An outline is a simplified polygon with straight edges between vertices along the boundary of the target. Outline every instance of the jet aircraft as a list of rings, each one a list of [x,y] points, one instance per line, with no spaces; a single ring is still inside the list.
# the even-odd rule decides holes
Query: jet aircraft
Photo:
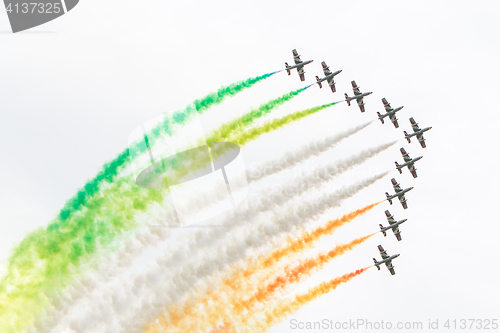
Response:
[[[409,119],[413,129],[414,133],[410,134],[408,134],[405,130],[404,133],[405,137],[408,141],[408,143],[411,143],[410,138],[413,136],[417,136],[417,138],[423,149],[424,148],[426,147],[425,140],[423,136],[423,133],[431,129],[433,127],[428,127],[421,129],[419,127],[413,117],[409,118]]]
[[[405,150],[404,148],[400,148],[400,151],[402,155],[405,162],[405,163],[400,165],[397,161],[395,163],[396,167],[400,174],[402,174],[402,170],[406,165],[414,178],[417,178],[416,167],[415,169],[414,163],[422,158],[424,156],[420,156],[412,159],[409,155]]]
[[[286,69],[289,76],[291,73],[291,69],[292,69],[296,68],[299,75],[301,81],[305,81],[305,72],[303,68],[304,66],[313,62],[313,60],[302,61],[300,60],[300,56],[295,48],[292,51],[295,64],[295,65],[291,66],[290,67],[286,61],[285,63]]]
[[[395,266],[392,265],[392,260],[400,256],[400,254],[390,255],[392,256],[387,255],[387,253],[380,244],[378,247],[382,260],[378,262],[374,257],[373,260],[374,262],[376,267],[380,270],[380,265],[385,264],[388,269],[392,275],[396,275],[394,270]]]
[[[316,77],[317,83],[321,89],[322,87],[321,81],[322,82],[326,80],[331,88],[332,92],[336,92],[335,84],[334,80],[334,76],[338,75],[343,70],[339,70],[333,73],[329,70],[329,66],[327,66],[325,61],[321,62],[323,69],[324,77],[320,79],[317,75]]]
[[[385,97],[382,100],[386,113],[382,115],[380,112],[377,112],[378,118],[382,123],[383,125],[384,123],[384,118],[388,116],[392,123],[394,124],[395,128],[399,127],[396,116],[396,112],[400,111],[404,106],[397,107],[396,109],[393,109],[387,101]]]
[[[361,111],[361,112],[365,112],[364,104],[363,101],[363,97],[370,95],[372,92],[361,93],[358,86],[356,84],[354,80],[351,83],[353,88],[354,96],[350,97],[345,93],[345,99],[349,107],[351,105],[350,101],[355,99]]]
[[[400,220],[396,222],[394,219],[394,216],[390,214],[389,210],[386,210],[385,213],[386,216],[389,224],[389,226],[385,227],[384,228],[382,224],[379,224],[381,230],[379,231],[383,233],[384,237],[386,237],[386,231],[391,230],[391,228],[396,237],[398,241],[401,241],[401,233],[399,230],[398,226],[403,223],[407,221],[407,219]]]
[[[413,189],[413,187],[410,187],[403,190],[394,178],[392,178],[391,181],[393,185],[393,187],[396,193],[392,195],[389,195],[386,191],[386,201],[387,199],[392,206],[392,199],[396,198],[397,197],[405,210],[406,209],[408,208],[404,194],[409,191]]]

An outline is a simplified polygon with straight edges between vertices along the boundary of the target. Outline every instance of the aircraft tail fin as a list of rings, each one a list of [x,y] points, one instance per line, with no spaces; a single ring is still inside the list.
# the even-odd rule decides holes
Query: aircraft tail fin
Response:
[[[316,76],[317,83],[319,86],[321,90],[322,86],[322,85],[318,76]]]
[[[389,200],[390,205],[392,205],[392,199],[391,199],[389,194],[388,193],[387,191],[386,194],[385,192],[388,202]]]
[[[385,230],[383,231],[382,232],[385,238],[386,236],[386,231]],[[381,231],[383,228],[382,224],[379,224]]]
[[[402,174],[402,169],[398,163],[397,160],[395,163],[396,167],[400,174]]]
[[[344,93],[346,100],[346,101],[349,107],[351,105],[350,102],[349,96],[345,93]]]
[[[408,143],[411,143],[410,137],[406,131],[404,131],[405,138],[407,139]]]
[[[379,120],[380,120],[383,125],[384,123],[383,116],[382,118],[380,112],[377,112],[377,114],[379,118]]]
[[[285,63],[286,69],[289,76],[291,75],[291,72],[289,68],[290,67],[286,61]]]
[[[377,266],[377,261],[374,257],[373,260],[375,264],[375,266],[376,266],[378,270],[380,270],[380,266],[378,264]]]

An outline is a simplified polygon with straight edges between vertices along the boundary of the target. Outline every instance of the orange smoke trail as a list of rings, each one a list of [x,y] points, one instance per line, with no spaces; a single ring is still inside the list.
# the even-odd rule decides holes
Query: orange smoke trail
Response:
[[[337,219],[328,221],[324,226],[319,227],[310,233],[304,232],[301,237],[295,240],[289,240],[287,245],[272,252],[271,254],[249,264],[247,268],[231,278],[226,279],[224,282],[225,285],[234,288],[240,288],[240,285],[242,278],[247,279],[258,270],[265,269],[280,261],[284,257],[294,253],[297,253],[311,246],[316,241],[323,236],[330,235],[340,227],[345,224],[351,221],[357,217],[369,211],[384,201],[381,201],[376,203],[368,205],[355,211],[348,213]]]
[[[168,327],[171,328],[182,326],[182,331],[186,331],[186,323],[197,324],[201,321],[196,319],[203,316],[202,312],[207,311],[211,313],[212,322],[211,327],[215,326],[213,319],[218,316],[213,316],[213,312],[221,314],[224,312],[224,306],[228,304],[228,299],[241,298],[239,295],[247,294],[251,290],[255,290],[255,286],[263,283],[271,273],[264,271],[273,266],[283,258],[299,252],[312,246],[315,241],[326,235],[331,235],[335,230],[359,216],[367,212],[382,202],[380,201],[344,215],[337,219],[328,221],[325,225],[320,227],[309,233],[305,232],[297,240],[289,240],[287,245],[274,251],[269,255],[262,258],[250,259],[245,270],[238,269],[228,278],[223,281],[219,290],[207,293],[183,304],[178,304],[169,308],[165,309],[163,314],[154,322],[148,325],[145,331],[149,333],[153,333],[162,332],[162,328]],[[261,273],[261,276],[254,277],[255,283],[249,283],[249,278],[257,272]]]
[[[298,252],[310,245],[321,237],[332,234],[336,229],[351,221],[355,218],[367,212],[384,201],[380,201],[344,215],[340,218],[327,222],[323,227],[319,227],[310,233],[304,232],[300,238],[294,241],[289,242],[289,245],[280,249],[276,250],[262,261],[262,268],[266,268],[275,263],[285,256],[292,252]]]
[[[184,318],[178,316],[176,311],[175,319],[177,324],[175,328],[182,332],[206,331],[207,327],[213,327],[222,320],[226,320],[229,318],[238,318],[239,322],[243,323],[252,318],[258,315],[261,310],[255,306],[259,303],[263,303],[269,301],[278,289],[283,289],[293,283],[297,283],[305,277],[310,275],[315,270],[319,269],[332,259],[342,255],[346,252],[352,249],[374,235],[372,234],[358,238],[348,243],[335,246],[332,250],[318,255],[318,256],[304,260],[298,265],[291,269],[287,269],[284,274],[276,277],[268,284],[259,288],[251,297],[244,299],[247,292],[245,289],[241,290],[220,290],[216,293],[209,293],[209,297],[204,299],[203,307],[193,311],[193,307],[189,308],[185,314]],[[214,329],[210,333],[223,332],[231,332],[235,331],[234,326],[226,323]],[[264,281],[257,281],[254,283],[250,283],[253,287],[261,285]]]
[[[236,330],[234,326],[230,323],[224,323],[218,327],[211,330],[209,333],[236,333]]]
[[[271,297],[278,288],[283,288],[292,283],[296,283],[302,278],[310,275],[312,271],[320,268],[329,261],[334,258],[342,255],[346,252],[352,249],[374,235],[376,233],[358,238],[348,243],[339,245],[334,248],[330,251],[319,255],[315,258],[311,258],[304,261],[291,270],[287,270],[285,274],[275,278],[274,281],[265,286],[260,288],[249,298],[237,304],[234,304],[233,311],[238,312],[243,312],[244,309],[248,309],[256,303],[265,301]],[[233,314],[238,316],[238,313]]]
[[[297,295],[294,299],[281,301],[270,311],[265,311],[255,323],[245,327],[248,330],[254,332],[261,332],[265,331],[277,323],[298,310],[303,306],[323,295],[337,288],[340,284],[345,283],[364,272],[372,266],[369,266],[341,276],[329,281],[322,283],[306,292],[307,293]]]
[[[287,284],[298,282],[303,277],[310,274],[313,269],[318,269],[332,259],[338,257],[351,250],[357,245],[361,244],[361,243],[376,234],[370,234],[370,235],[358,238],[348,243],[335,246],[333,249],[326,253],[322,253],[315,258],[311,258],[304,261],[299,265],[292,269],[287,271],[284,275],[276,277],[273,282],[264,287],[259,288],[256,293],[246,300],[240,303],[239,305],[247,308],[256,302],[261,302],[267,299],[275,292],[277,288],[284,288]],[[236,310],[238,307],[234,306]]]

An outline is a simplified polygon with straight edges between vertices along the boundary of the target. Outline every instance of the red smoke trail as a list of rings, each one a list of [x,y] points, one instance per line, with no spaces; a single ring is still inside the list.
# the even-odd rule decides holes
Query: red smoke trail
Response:
[[[364,272],[372,266],[369,266],[341,276],[329,281],[322,283],[305,293],[297,295],[294,299],[281,301],[271,310],[266,311],[260,316],[260,320],[258,319],[251,323],[247,323],[246,325],[242,325],[243,330],[253,332],[263,332],[265,331],[291,314],[299,310],[303,306],[323,295],[328,293],[337,288],[340,284],[345,283]]]

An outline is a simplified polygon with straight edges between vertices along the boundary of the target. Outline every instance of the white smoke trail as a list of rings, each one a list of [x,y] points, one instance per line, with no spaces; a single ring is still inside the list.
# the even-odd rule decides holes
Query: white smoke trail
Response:
[[[374,121],[372,121],[362,124],[338,134],[326,137],[326,138],[309,143],[293,151],[285,153],[284,155],[274,160],[272,160],[256,166],[249,171],[249,181],[253,182],[257,181],[266,176],[271,175],[282,170],[289,169],[313,156],[317,156],[325,151],[334,147],[343,140],[355,134],[369,125]]]
[[[311,200],[296,202],[303,199],[298,198],[281,207],[279,212],[271,214],[269,218],[260,218],[258,223],[245,224],[227,237],[225,242],[215,247],[209,247],[211,252],[185,255],[198,245],[205,246],[210,245],[210,237],[204,245],[202,238],[186,242],[183,251],[173,251],[172,247],[167,248],[150,270],[144,269],[146,273],[142,273],[134,278],[126,276],[119,285],[112,281],[103,287],[102,281],[89,283],[89,285],[98,285],[100,291],[91,293],[90,297],[75,303],[70,310],[70,315],[62,320],[56,328],[52,327],[51,332],[67,332],[68,326],[79,332],[139,332],[144,325],[154,319],[161,309],[166,305],[175,303],[196,284],[206,289],[209,284],[200,280],[233,262],[245,257],[249,249],[268,244],[271,238],[289,231],[330,207],[339,205],[342,200],[353,195],[358,191],[384,176],[382,174],[328,195]],[[260,205],[267,206],[266,200],[249,203],[247,209],[235,215],[233,219],[226,219],[225,225],[238,224],[237,220],[243,219],[248,220],[255,216],[255,210],[250,209]],[[169,265],[183,263],[178,269]],[[212,234],[219,232],[210,230]],[[268,221],[275,221],[271,225]],[[127,308],[129,304],[133,309]]]
[[[171,229],[166,228],[142,228],[135,231],[135,236],[123,239],[121,249],[105,258],[100,260],[100,264],[95,273],[93,271],[85,273],[83,277],[79,278],[58,298],[54,302],[56,306],[40,317],[35,326],[39,328],[37,331],[45,332],[44,327],[50,329],[65,313],[64,309],[80,297],[89,293],[89,289],[86,284],[91,280],[106,281],[111,281],[128,269],[130,265],[148,249],[155,246],[169,237]],[[372,122],[368,122],[339,134],[307,144],[281,159],[253,168],[253,173],[262,175],[270,172],[264,171],[272,165],[283,165],[288,168],[312,156],[317,156],[322,152],[332,148],[343,139],[355,134],[370,124]],[[160,205],[156,204],[146,212],[141,214],[136,218],[139,225],[175,225],[177,221],[171,205],[169,197]],[[287,184],[286,193],[300,193],[300,189],[304,188],[300,181],[295,184]],[[268,206],[262,206],[262,211],[280,203],[280,197],[274,194],[274,198],[267,197]],[[330,169],[335,167],[340,174],[343,162],[339,162],[335,165],[328,165],[324,170],[332,176],[336,175]],[[307,183],[312,184],[311,174],[308,179],[304,179],[302,184]],[[124,172],[130,176],[132,172],[128,167]],[[262,177],[258,177],[249,181],[255,181]],[[220,236],[216,234],[212,239],[216,239]],[[271,168],[277,172],[280,168]],[[200,206],[202,202],[197,202],[196,206]],[[202,196],[198,196],[197,201],[201,200]],[[363,154],[359,154],[357,158],[361,158]],[[163,207],[170,207],[166,211]],[[262,203],[267,202],[263,199]]]
[[[45,316],[44,320],[38,322],[39,332],[53,331],[54,325],[65,313],[56,309],[65,309],[77,303],[78,315],[82,312],[83,305],[78,301],[79,295],[88,295],[96,285],[101,286],[109,290],[114,288],[120,291],[127,290],[128,282],[117,284],[115,280],[117,276],[121,277],[132,262],[149,248],[156,246],[163,239],[168,237],[170,230],[162,228],[153,228],[150,233],[143,229],[139,230],[135,238],[126,240],[125,245],[117,254],[113,254],[110,259],[102,262],[97,273],[83,278],[80,285],[72,288],[58,301],[55,310]],[[187,259],[206,247],[210,248],[213,244],[233,227],[239,226],[235,222],[242,218],[251,219],[256,212],[266,211],[289,200],[290,196],[276,195],[266,195],[270,189],[266,189],[258,197],[258,201],[253,201],[243,213],[237,214],[237,219],[225,223],[226,228],[222,233],[220,229],[204,229],[195,233],[195,238],[186,243],[179,239],[170,247],[177,249],[171,253],[167,253],[165,257],[171,259],[164,265],[174,265]],[[355,165],[360,164],[393,144],[389,143],[365,150],[347,159],[326,165],[288,185],[287,193],[299,194],[308,189],[304,184],[314,187],[347,170]],[[138,218],[144,220],[153,218],[157,220],[165,219],[173,221],[175,217],[170,209],[166,211],[158,205]],[[85,320],[85,325],[80,326],[78,332],[90,325]],[[139,276],[134,279],[140,281]],[[94,317],[93,322],[98,322]],[[317,170],[325,170],[321,173]]]

